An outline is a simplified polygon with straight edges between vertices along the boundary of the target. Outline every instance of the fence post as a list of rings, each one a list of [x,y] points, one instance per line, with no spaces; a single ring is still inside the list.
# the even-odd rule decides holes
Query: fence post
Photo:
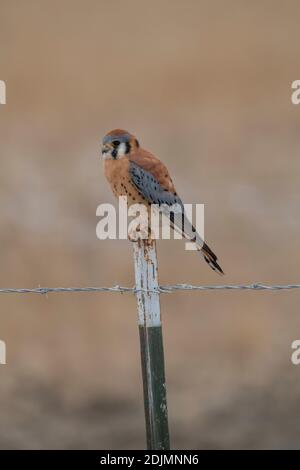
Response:
[[[136,289],[137,288],[138,317],[140,340],[142,373],[143,379],[144,402],[147,440],[147,449],[152,450],[166,450],[170,449],[166,389],[163,344],[159,293],[154,291],[158,286],[158,278],[157,261],[155,241],[151,240],[139,240],[133,243]]]

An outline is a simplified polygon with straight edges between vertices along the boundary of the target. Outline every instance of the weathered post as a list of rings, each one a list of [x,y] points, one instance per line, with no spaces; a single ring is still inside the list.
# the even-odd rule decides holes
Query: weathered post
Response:
[[[160,311],[160,302],[158,288],[158,276],[157,261],[155,241],[151,240],[139,240],[133,243],[136,287],[137,291],[136,294],[138,306],[138,315],[143,383],[147,444],[148,450],[166,450],[170,448],[168,423],[168,417],[166,391],[162,329]]]

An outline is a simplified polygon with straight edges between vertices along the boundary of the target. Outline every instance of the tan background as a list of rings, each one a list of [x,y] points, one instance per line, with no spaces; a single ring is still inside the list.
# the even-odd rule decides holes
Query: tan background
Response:
[[[299,1],[160,1],[28,0],[0,0],[0,78],[7,83],[7,106],[0,106],[1,152],[0,194],[1,198],[0,283],[2,287],[133,285],[132,250],[128,241],[97,241],[95,234],[97,204],[114,201],[103,175],[99,154],[101,137],[113,127],[124,127],[138,136],[142,144],[166,161],[183,200],[206,203],[206,239],[218,254],[227,276],[221,280],[195,253],[185,251],[182,241],[159,242],[160,283],[299,283],[299,169],[299,130],[300,108],[291,104],[291,81],[300,78]],[[0,337],[6,341],[8,365],[0,367],[0,448],[143,448],[144,428],[135,298],[126,294],[53,294],[46,297],[0,294]],[[253,448],[300,447],[300,369],[290,363],[291,341],[300,337],[299,291],[279,292],[228,292],[180,293],[162,296],[170,423],[173,448]]]

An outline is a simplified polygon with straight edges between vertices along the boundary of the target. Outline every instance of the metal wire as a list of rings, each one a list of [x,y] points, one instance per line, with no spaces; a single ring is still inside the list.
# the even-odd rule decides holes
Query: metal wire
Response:
[[[25,288],[0,288],[0,294],[8,293],[11,294],[39,294],[46,295],[50,293],[61,293],[84,292],[107,292],[128,293],[132,293],[134,294],[141,291],[145,292],[164,293],[169,293],[181,291],[194,291],[217,290],[252,290],[259,291],[263,290],[274,291],[300,289],[300,284],[287,284],[269,285],[258,283],[252,283],[254,284],[236,285],[192,285],[188,284],[162,285],[152,291],[145,289],[137,289],[134,287],[126,287],[117,285],[110,287],[49,287]]]

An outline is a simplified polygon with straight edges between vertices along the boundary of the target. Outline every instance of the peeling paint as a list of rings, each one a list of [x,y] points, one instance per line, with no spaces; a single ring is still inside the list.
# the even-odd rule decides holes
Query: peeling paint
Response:
[[[146,289],[153,292],[145,292],[141,291],[137,292],[138,309],[139,317],[139,324],[149,326],[161,326],[159,293],[154,292],[159,288],[158,279],[157,261],[156,252],[155,241],[151,240],[140,240],[133,244],[135,269],[135,277],[137,289]]]

